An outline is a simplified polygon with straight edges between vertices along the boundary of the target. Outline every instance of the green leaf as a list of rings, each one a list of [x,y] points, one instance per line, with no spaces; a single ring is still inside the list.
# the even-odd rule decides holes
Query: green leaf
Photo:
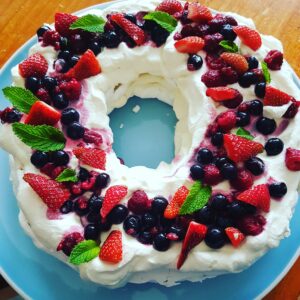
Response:
[[[230,52],[235,53],[239,51],[238,46],[233,42],[228,40],[224,40],[220,42],[219,45],[228,52]]]
[[[20,140],[33,149],[43,151],[54,151],[64,149],[66,140],[63,133],[59,130],[51,126],[45,125],[39,125],[35,126],[21,123],[12,123],[12,127],[15,134]]]
[[[264,77],[267,83],[270,83],[271,81],[271,76],[266,62],[262,61],[264,62],[261,62],[261,65]]]
[[[90,261],[96,257],[97,257],[100,251],[100,248],[94,240],[84,240],[75,246],[72,251],[70,255],[70,259],[69,260],[71,264],[78,265]]]
[[[244,138],[249,140],[253,140],[254,138],[250,133],[249,131],[248,131],[243,128],[239,127],[236,132],[236,136],[237,135]]]
[[[34,94],[29,90],[20,87],[16,87],[12,86],[10,87],[6,87],[2,90],[4,95],[12,104],[15,107],[20,111],[25,113],[29,112],[32,105],[38,100]]]
[[[210,186],[202,186],[202,185],[200,181],[196,181],[191,188],[189,193],[187,197],[180,210],[179,214],[182,215],[191,214],[200,209],[204,207],[207,203],[211,195],[212,190]]]
[[[90,14],[88,14],[78,19],[70,25],[70,29],[74,30],[77,29],[81,29],[85,31],[92,32],[98,32],[103,33],[104,31],[105,20],[103,18],[96,15]]]
[[[78,180],[78,176],[77,178],[75,170],[68,168],[67,168],[63,170],[55,180],[58,182],[77,182]]]
[[[147,20],[151,20],[155,22],[170,33],[175,30],[175,29],[177,25],[177,20],[169,14],[165,12],[155,11],[156,12],[151,12],[144,16],[144,19]]]

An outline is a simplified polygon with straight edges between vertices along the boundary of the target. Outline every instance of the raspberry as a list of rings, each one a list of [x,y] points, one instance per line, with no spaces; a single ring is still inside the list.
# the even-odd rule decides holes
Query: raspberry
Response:
[[[222,181],[222,177],[220,171],[216,166],[212,164],[207,164],[209,165],[205,165],[204,168],[205,175],[204,176],[204,182],[209,185],[215,185]]]
[[[92,143],[96,145],[96,146],[100,146],[103,142],[103,139],[101,134],[97,133],[97,132],[86,128],[84,133],[83,140],[86,143]]]
[[[246,101],[245,103],[241,103],[238,108],[238,111],[241,112],[247,112],[249,108],[249,105]]]
[[[57,251],[61,251],[62,250],[65,255],[70,256],[71,253],[74,247],[84,239],[81,233],[77,232],[73,232],[65,236],[62,240],[57,247]]]
[[[147,195],[144,191],[140,190],[136,190],[138,191],[134,191],[130,199],[129,200],[127,205],[129,210],[131,211],[135,214],[142,214],[148,211],[150,207],[150,203]]]
[[[208,71],[202,75],[201,80],[207,87],[214,87],[225,86],[226,84],[224,80],[223,79],[221,71],[217,70],[210,70]]]
[[[63,82],[59,85],[59,89],[63,92],[65,96],[69,101],[73,101],[78,100],[81,94],[81,92],[82,88],[80,83],[75,79],[74,78],[67,82]]]
[[[218,51],[219,49],[220,51],[220,47],[219,43],[223,40],[223,36],[219,33],[214,33],[216,34],[208,35],[204,36],[205,45],[204,50],[208,52],[212,52],[213,53]]]
[[[233,67],[223,67],[221,70],[221,74],[223,79],[226,84],[233,84],[237,82],[238,80],[238,75],[236,71],[231,68]]]
[[[287,168],[291,171],[300,171],[300,150],[295,149],[291,148],[287,148],[286,152],[285,161]]]
[[[190,24],[184,25],[180,33],[183,39],[184,38],[190,36],[197,36],[202,37],[201,31],[200,31],[198,26],[194,23]]]
[[[39,88],[35,94],[40,100],[45,102],[46,103],[50,105],[51,103],[51,98],[48,91],[46,89],[42,88],[40,88],[40,90]]]
[[[220,70],[228,65],[217,55],[213,54],[207,54],[205,58],[207,65],[210,69],[216,70]]]
[[[267,64],[268,68],[272,70],[280,70],[283,63],[283,55],[280,51],[276,50],[270,50],[264,60]]]
[[[246,190],[250,188],[253,184],[253,178],[250,172],[246,170],[239,170],[238,173],[237,178],[233,180],[230,181],[232,187],[240,191]]]
[[[213,33],[220,31],[222,29],[223,25],[228,24],[233,25],[233,26],[237,25],[237,22],[233,17],[220,14],[217,14],[213,19],[208,22],[208,24],[210,27],[210,31]]]
[[[265,82],[265,80],[264,75],[262,70],[260,69],[255,68],[255,69],[250,70],[256,75],[257,79],[257,83],[264,82]]]
[[[60,42],[59,44],[60,39],[60,35],[57,31],[53,30],[48,30],[43,34],[42,41],[42,46],[53,46],[56,51],[58,51],[60,48]]]
[[[213,124],[209,124],[205,135],[206,137],[210,137],[216,133],[218,132],[219,128],[219,127],[217,123],[211,123]]]
[[[10,107],[6,108],[2,111],[0,111],[0,119],[2,123],[13,123],[18,122],[20,121],[22,117],[22,113],[18,111],[18,110],[14,108],[8,108]]]
[[[245,235],[248,235],[255,236],[259,234],[264,230],[264,225],[266,224],[266,220],[262,215],[259,215],[255,216],[247,216],[237,222],[238,223],[237,226]]]
[[[217,118],[217,123],[222,131],[227,132],[234,128],[236,125],[236,115],[234,111],[228,111],[221,113]]]

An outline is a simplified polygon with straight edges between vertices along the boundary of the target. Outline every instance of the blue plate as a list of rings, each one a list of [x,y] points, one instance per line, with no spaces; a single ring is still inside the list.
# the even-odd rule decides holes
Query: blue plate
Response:
[[[150,300],[155,299],[182,299],[186,296],[190,299],[249,299],[260,298],[272,289],[283,277],[288,271],[299,255],[300,227],[296,216],[300,214],[300,204],[297,205],[291,224],[292,233],[290,237],[282,241],[279,247],[270,251],[256,263],[242,273],[225,275],[199,283],[190,283],[186,282],[178,286],[167,288],[152,283],[139,285],[129,284],[120,289],[110,290],[89,282],[80,279],[78,273],[51,256],[36,248],[29,237],[22,230],[18,221],[18,209],[9,178],[8,155],[0,150],[0,162],[1,166],[0,179],[1,200],[0,205],[0,235],[1,239],[0,256],[0,265],[2,274],[17,292],[25,298],[40,299],[46,300],[51,299],[136,299]],[[143,128],[137,131],[140,135],[146,134],[151,141],[151,132],[155,131],[158,139],[172,137],[176,118],[172,113],[172,109],[159,101],[152,100],[148,103],[139,99],[133,99],[124,110],[112,112],[113,119],[111,124],[118,139],[126,130],[126,126],[133,128],[131,122],[135,122],[134,128]],[[29,47],[35,43],[35,39],[31,39],[9,60],[0,73],[0,88],[10,85],[11,81],[10,69],[27,56]],[[173,144],[166,144],[164,150],[156,157],[150,153],[149,167],[156,167],[158,161],[163,160],[168,161],[172,158]],[[121,144],[115,144],[115,150],[127,160],[127,164],[132,165],[142,163],[136,159],[130,156],[131,151],[124,150]],[[164,118],[164,130],[153,130],[154,126],[163,126],[157,124],[158,120],[170,113],[169,118]],[[132,107],[137,104],[141,106],[141,112],[133,118]],[[0,108],[8,104],[1,101]],[[96,6],[103,9],[108,4]],[[148,111],[149,115],[143,115],[143,111]],[[159,116],[152,117],[160,110]],[[124,123],[124,128],[120,128],[121,123]],[[149,122],[144,122],[146,117]]]

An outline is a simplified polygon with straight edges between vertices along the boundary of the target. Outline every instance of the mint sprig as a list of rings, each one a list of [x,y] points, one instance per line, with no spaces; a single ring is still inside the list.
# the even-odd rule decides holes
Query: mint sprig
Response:
[[[271,76],[266,62],[262,61],[261,64],[263,74],[265,79],[267,83],[270,83],[271,81]]]
[[[236,132],[236,136],[237,135],[244,138],[249,140],[253,140],[254,138],[250,133],[249,131],[248,131],[243,128],[239,127]]]
[[[103,33],[104,31],[105,20],[103,18],[96,15],[90,14],[81,17],[71,24],[69,28],[72,30],[79,29],[90,32],[96,32]]]
[[[45,125],[39,125],[35,126],[21,123],[13,123],[12,125],[13,131],[18,138],[25,144],[33,149],[43,151],[54,151],[64,149],[66,140],[63,133],[59,130],[51,126]]]
[[[77,178],[75,170],[68,168],[67,168],[63,170],[55,180],[58,182],[77,182],[78,180],[78,176]]]
[[[100,251],[100,248],[94,240],[85,240],[76,245],[71,252],[69,260],[71,264],[77,265],[88,262],[97,257]]]
[[[228,52],[235,53],[239,51],[238,46],[233,42],[228,40],[224,40],[219,43],[219,44],[222,48]]]
[[[185,201],[181,207],[180,210],[179,214],[182,215],[191,214],[198,210],[202,208],[206,205],[208,201],[211,196],[212,190],[210,186],[203,186],[201,182],[200,181],[196,181],[191,188],[189,193]]]
[[[22,112],[27,113],[29,112],[32,105],[38,100],[34,94],[29,90],[20,87],[16,87],[12,86],[10,87],[6,87],[2,90],[4,95],[12,104],[17,109]]]
[[[170,33],[175,30],[175,29],[177,25],[177,21],[174,17],[169,14],[165,12],[157,11],[153,12],[151,12],[145,15],[144,18],[146,20],[151,20],[155,22]]]

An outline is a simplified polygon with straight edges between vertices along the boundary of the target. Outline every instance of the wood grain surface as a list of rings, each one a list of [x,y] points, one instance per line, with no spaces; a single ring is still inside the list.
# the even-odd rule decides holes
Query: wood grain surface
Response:
[[[285,57],[300,77],[300,0],[288,0],[284,1],[280,0],[226,0],[222,1],[218,0],[205,0],[201,2],[213,8],[223,11],[230,11],[238,13],[251,18],[254,20],[259,31],[265,34],[269,34],[274,36],[281,40],[283,44]],[[54,13],[58,11],[65,12],[73,12],[85,7],[107,1],[95,0],[87,0],[83,1],[73,0],[50,0],[46,1],[26,0],[0,0],[0,67],[4,64],[7,59],[24,43],[35,34],[37,28],[44,23],[52,23]],[[292,300],[297,299],[300,294],[300,258],[283,280],[264,298],[267,300]]]

